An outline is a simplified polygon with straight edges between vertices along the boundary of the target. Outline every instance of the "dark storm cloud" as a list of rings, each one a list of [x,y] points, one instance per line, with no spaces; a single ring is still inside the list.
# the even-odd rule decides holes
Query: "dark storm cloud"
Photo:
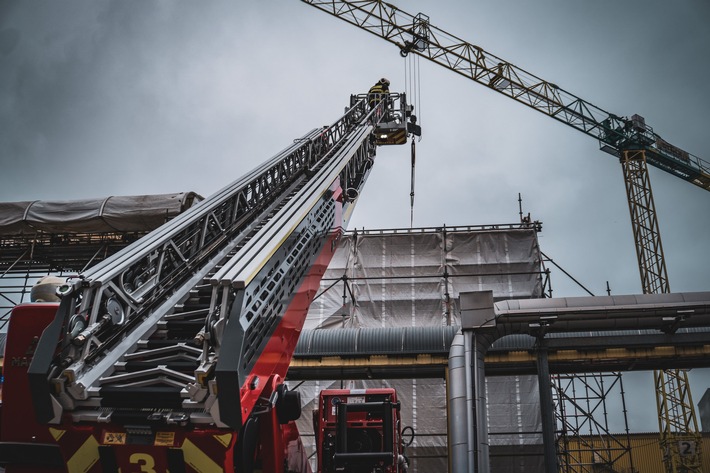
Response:
[[[207,84],[194,77],[196,69],[212,51],[210,24],[195,24],[193,18],[198,14],[211,19],[219,17],[225,8],[224,4],[167,3],[149,2],[73,2],[74,8],[67,8],[69,2],[43,2],[40,8],[10,9],[9,20],[22,40],[12,53],[2,59],[5,72],[0,75],[2,101],[0,151],[3,166],[17,172],[12,180],[3,180],[3,193],[25,195],[27,189],[17,184],[34,179],[38,187],[49,186],[65,178],[70,186],[85,185],[84,192],[101,192],[96,180],[124,180],[126,184],[135,180],[141,160],[155,159],[171,166],[165,156],[172,154],[176,166],[180,165],[180,158],[169,152],[170,143],[179,144],[182,137],[202,133],[206,125],[200,122],[199,98]],[[82,183],[72,178],[78,174],[86,174],[95,178]],[[46,175],[51,168],[53,174],[49,180]]]
[[[57,3],[49,2],[43,15],[37,17],[19,9],[10,12],[9,18],[22,40],[15,52],[3,60],[3,73],[0,77],[3,96],[8,103],[3,109],[3,128],[13,130],[5,138],[9,140],[11,154],[21,156],[36,149],[42,139],[59,133],[64,125],[77,119],[78,115],[67,116],[67,112],[80,105],[86,84],[87,63],[90,63],[90,43],[84,40],[84,28],[77,28],[75,34],[70,34],[72,16]]]
[[[0,55],[5,56],[9,55],[14,49],[19,41],[19,31],[13,28],[8,28],[6,29],[0,30]]]

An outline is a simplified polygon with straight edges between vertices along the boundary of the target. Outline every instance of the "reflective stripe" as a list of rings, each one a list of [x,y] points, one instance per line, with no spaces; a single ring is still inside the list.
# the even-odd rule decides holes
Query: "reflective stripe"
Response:
[[[213,437],[221,444],[226,448],[228,448],[231,442],[232,438],[232,434],[224,434],[222,435],[214,435]]]
[[[223,473],[223,469],[207,455],[188,439],[185,440],[181,448],[183,452],[185,463],[187,464],[199,473]]]
[[[55,440],[55,441],[59,441],[59,440],[66,432],[66,430],[63,430],[57,429],[50,427],[49,430],[50,433]]]
[[[87,439],[71,458],[67,461],[67,469],[69,473],[86,473],[99,459],[98,441],[93,436],[89,436]]]

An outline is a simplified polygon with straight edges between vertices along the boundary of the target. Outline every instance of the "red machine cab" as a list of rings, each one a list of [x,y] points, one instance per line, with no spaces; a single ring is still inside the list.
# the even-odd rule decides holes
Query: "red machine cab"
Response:
[[[400,404],[397,399],[395,390],[390,388],[379,389],[343,389],[325,390],[320,393],[318,410],[313,412],[314,430],[317,436],[318,464],[318,473],[344,472],[401,473],[406,472],[407,465],[402,438],[400,415]]]

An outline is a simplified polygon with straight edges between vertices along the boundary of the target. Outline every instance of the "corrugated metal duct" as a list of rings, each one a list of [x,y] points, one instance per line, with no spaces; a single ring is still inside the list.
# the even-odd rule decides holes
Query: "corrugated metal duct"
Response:
[[[386,355],[405,354],[409,355],[424,354],[448,354],[452,340],[459,328],[458,326],[418,327],[362,328],[344,328],[339,330],[327,329],[304,330],[299,339],[295,353],[295,357],[351,356]]]
[[[435,327],[397,327],[384,329],[362,328],[346,328],[338,330],[304,330],[300,337],[294,354],[294,358],[310,358],[334,356],[405,355],[410,356],[420,354],[438,355],[449,354],[452,341],[460,326]],[[637,330],[594,331],[547,333],[548,349],[561,349],[584,348],[596,350],[608,347],[629,347],[667,344],[674,345],[660,330],[645,329]],[[523,333],[506,335],[494,341],[488,352],[526,351],[535,348],[536,337]],[[692,344],[703,338],[710,338],[710,327],[678,328],[678,342],[682,344]]]

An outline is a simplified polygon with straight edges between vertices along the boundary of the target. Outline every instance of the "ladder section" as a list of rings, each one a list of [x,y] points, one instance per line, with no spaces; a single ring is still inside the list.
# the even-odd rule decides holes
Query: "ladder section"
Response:
[[[343,224],[335,219],[335,201],[341,211],[350,206],[366,178],[373,161],[375,144],[369,137],[387,101],[370,110],[364,96],[352,96],[350,109],[331,126],[311,131],[269,161],[180,216],[79,277],[73,284],[62,288],[62,302],[55,318],[41,338],[29,372],[35,408],[41,422],[58,421],[63,411],[72,411],[73,420],[108,420],[113,409],[164,409],[210,410],[204,403],[229,316],[224,301],[217,305],[214,278],[224,265],[245,253],[259,275],[268,266],[270,271],[290,258],[267,265],[268,257],[283,253],[294,231],[304,232],[322,242],[330,230]],[[299,274],[303,277],[314,257],[310,254]],[[166,412],[160,416],[180,418],[191,414]],[[260,346],[250,348],[258,359]],[[329,209],[323,209],[322,202],[329,202]],[[266,335],[273,327],[259,332]]]
[[[257,236],[266,223],[276,215],[294,196],[303,184],[301,180],[293,192],[283,198],[248,234],[244,236],[222,261],[215,265],[197,285],[189,289],[186,297],[157,322],[154,333],[139,341],[134,352],[124,354],[120,361],[114,363],[112,375],[100,377],[98,394],[102,407],[117,408],[140,408],[181,409],[183,400],[182,391],[186,385],[194,382],[194,373],[198,366],[202,355],[206,321],[208,317],[212,290],[209,279],[227,260],[236,254],[253,238]]]

